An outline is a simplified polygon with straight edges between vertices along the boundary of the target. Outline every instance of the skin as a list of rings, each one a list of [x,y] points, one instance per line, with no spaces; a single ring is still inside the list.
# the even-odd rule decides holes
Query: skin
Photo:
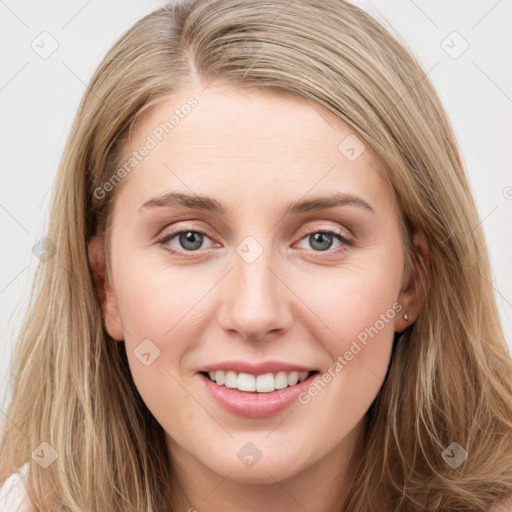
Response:
[[[139,120],[125,149],[125,157],[141,146],[154,128],[193,95],[199,105],[124,178],[114,204],[110,251],[110,282],[105,279],[105,256],[96,237],[88,247],[108,332],[116,340],[125,341],[132,376],[146,404],[166,432],[169,452],[185,496],[180,511],[194,506],[199,512],[261,511],[338,511],[350,485],[354,468],[364,449],[362,434],[366,412],[379,391],[388,368],[394,333],[402,331],[417,317],[422,299],[415,291],[420,272],[405,268],[398,214],[375,157],[369,147],[353,162],[337,149],[341,141],[355,130],[320,106],[291,95],[238,89],[216,83],[205,89],[199,83],[153,107]],[[398,301],[404,310],[394,316],[307,406],[297,403],[272,418],[241,418],[223,410],[210,399],[196,371],[205,364],[233,359],[260,361],[274,359],[294,362],[325,372],[366,327],[371,326]],[[170,191],[207,195],[227,207],[225,215],[177,206],[138,209],[152,196]],[[319,211],[283,215],[285,205],[292,201],[329,194],[336,191],[357,195],[371,205],[373,212],[356,205],[345,205]],[[184,256],[170,254],[157,240],[174,228],[205,233],[200,249],[187,250],[177,235],[168,244]],[[256,239],[264,251],[253,263],[247,263],[235,250],[248,235]],[[322,251],[310,234],[338,228],[345,237],[352,237],[353,245],[345,245],[333,235],[330,246]],[[143,365],[133,352],[148,337],[161,353],[149,366]],[[235,455],[249,441],[263,454],[255,465],[247,468]],[[425,241],[419,233],[414,239],[414,246],[428,259]]]

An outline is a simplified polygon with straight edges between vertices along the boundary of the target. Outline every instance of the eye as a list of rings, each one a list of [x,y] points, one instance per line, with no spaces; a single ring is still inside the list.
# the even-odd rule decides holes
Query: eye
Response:
[[[194,230],[181,230],[166,235],[157,242],[166,248],[169,252],[178,254],[181,252],[196,252],[201,249],[204,241],[208,238],[206,234],[200,231]],[[178,249],[170,243],[174,238],[179,245]]]
[[[205,232],[197,230],[185,230],[181,229],[165,235],[157,242],[169,252],[180,256],[187,257],[187,253],[199,252],[200,249],[204,249],[203,244],[205,240],[210,239]],[[341,231],[331,230],[317,230],[311,232],[302,238],[299,243],[305,240],[310,244],[311,249],[304,248],[315,252],[337,252],[354,245],[353,241],[345,236]],[[339,245],[330,251],[335,240],[338,240]],[[174,239],[178,246],[171,244]]]
[[[334,239],[338,239],[339,244],[332,252],[336,252],[336,250],[345,248],[353,245],[353,241],[348,238],[341,232],[330,230],[316,230],[318,231],[311,232],[300,240],[305,240],[309,243],[311,248],[316,252],[324,252],[331,249]]]

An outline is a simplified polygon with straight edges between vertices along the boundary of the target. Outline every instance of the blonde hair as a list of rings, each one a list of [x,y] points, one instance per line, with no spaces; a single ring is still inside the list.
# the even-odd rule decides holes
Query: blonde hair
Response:
[[[178,492],[162,429],[144,404],[132,380],[123,343],[112,340],[104,329],[101,309],[88,260],[88,243],[95,234],[107,238],[112,203],[123,182],[101,200],[93,193],[115,174],[128,132],[146,109],[198,79],[206,85],[214,80],[241,87],[288,92],[318,103],[350,125],[372,148],[386,174],[400,212],[408,260],[420,264],[409,240],[416,229],[424,232],[430,250],[429,281],[422,312],[412,326],[396,339],[386,379],[368,413],[364,452],[359,458],[354,484],[339,511],[485,510],[512,492],[512,363],[496,311],[488,258],[476,210],[450,123],[428,78],[410,52],[367,13],[345,1],[269,0],[210,0],[167,5],[138,21],[110,50],[95,73],[79,107],[60,165],[47,237],[58,249],[53,257],[38,267],[31,300],[10,371],[11,398],[0,446],[0,476],[3,481],[29,459],[33,449],[47,441],[59,456],[46,470],[32,463],[26,489],[39,511],[174,511]],[[454,441],[468,451],[468,459],[456,469],[447,464],[441,454]]]

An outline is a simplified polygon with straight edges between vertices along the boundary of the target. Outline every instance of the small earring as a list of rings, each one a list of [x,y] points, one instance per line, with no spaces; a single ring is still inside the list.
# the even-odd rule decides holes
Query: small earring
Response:
[[[404,320],[408,321],[409,319],[409,317],[407,313],[403,313],[405,314],[403,316]]]

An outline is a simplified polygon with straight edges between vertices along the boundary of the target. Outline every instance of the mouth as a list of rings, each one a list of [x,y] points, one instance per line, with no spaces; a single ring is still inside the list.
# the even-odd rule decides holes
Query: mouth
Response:
[[[278,414],[299,401],[299,397],[319,378],[320,372],[317,368],[288,360],[267,360],[259,362],[239,359],[213,362],[196,370],[200,382],[207,396],[212,399],[212,403],[217,405],[229,413],[253,419],[269,417]]]
[[[319,373],[318,371],[282,371],[256,375],[250,373],[219,370],[201,371],[199,373],[212,382],[219,386],[231,389],[245,393],[259,394],[260,393],[272,393],[277,391],[295,386],[301,383],[312,376]]]
[[[197,373],[208,396],[219,406],[229,413],[251,419],[263,419],[280,413],[297,402],[299,396],[312,386],[320,371],[279,371],[257,375],[244,372],[237,372],[230,370],[208,370]]]

